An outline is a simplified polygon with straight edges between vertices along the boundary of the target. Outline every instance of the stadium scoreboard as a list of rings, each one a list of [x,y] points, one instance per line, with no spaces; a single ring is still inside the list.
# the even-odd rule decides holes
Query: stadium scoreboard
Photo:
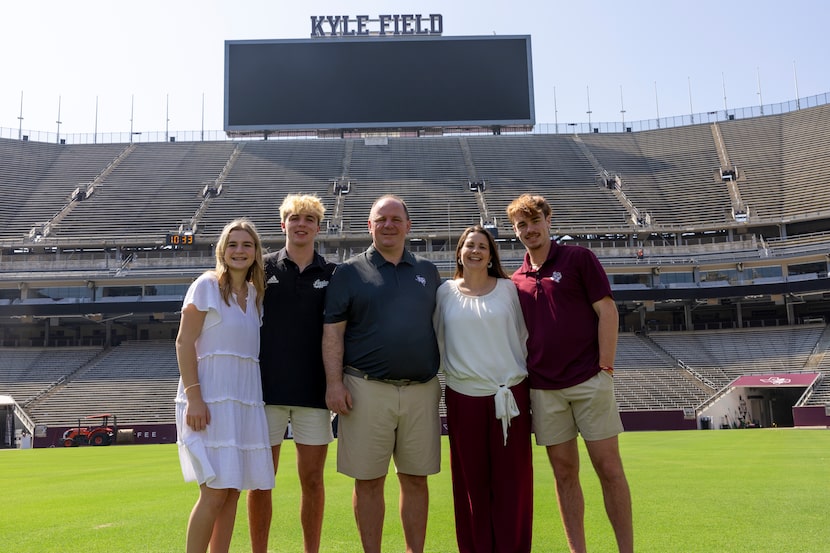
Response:
[[[224,130],[230,134],[251,134],[261,132],[315,130],[421,129],[438,127],[467,129],[473,127],[529,131],[535,123],[530,35],[459,37],[409,35],[385,37],[357,36],[303,39],[225,41],[224,108]]]
[[[169,233],[166,235],[165,242],[165,246],[186,247],[193,246],[195,243],[194,235],[189,232],[187,233]]]

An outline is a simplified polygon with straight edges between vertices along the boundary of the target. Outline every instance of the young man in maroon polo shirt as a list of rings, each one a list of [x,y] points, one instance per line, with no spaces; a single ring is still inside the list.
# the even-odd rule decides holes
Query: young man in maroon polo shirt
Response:
[[[618,314],[606,274],[593,252],[580,246],[561,246],[550,238],[551,208],[543,197],[524,193],[508,206],[507,213],[516,235],[527,249],[524,263],[512,278],[518,289],[520,301],[529,335],[527,365],[531,390],[531,408],[537,444],[545,446],[554,473],[559,507],[570,551],[577,553],[586,551],[584,524],[584,498],[579,479],[579,452],[576,437],[581,434],[602,487],[606,511],[614,531],[620,552],[633,552],[633,530],[630,492],[619,451],[618,436],[623,430],[614,396],[613,371],[618,332]]]

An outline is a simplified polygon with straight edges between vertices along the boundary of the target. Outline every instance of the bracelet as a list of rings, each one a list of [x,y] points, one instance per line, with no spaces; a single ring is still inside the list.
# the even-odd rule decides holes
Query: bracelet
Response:
[[[197,383],[192,384],[187,386],[183,388],[184,393],[187,393],[189,389],[196,387],[200,387],[200,383],[197,382]]]
[[[614,370],[613,366],[600,366],[600,369],[608,372],[611,374],[613,374]]]

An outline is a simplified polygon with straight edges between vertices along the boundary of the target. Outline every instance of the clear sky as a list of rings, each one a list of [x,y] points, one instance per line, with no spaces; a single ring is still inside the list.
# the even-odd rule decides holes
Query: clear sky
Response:
[[[23,130],[56,132],[60,106],[60,134],[93,132],[97,120],[97,132],[158,131],[175,131],[222,130],[224,40],[310,38],[310,15],[368,15],[375,20],[379,14],[443,14],[444,35],[532,35],[536,123],[586,122],[589,99],[592,122],[609,122],[630,121],[702,112],[777,103],[830,91],[830,68],[827,23],[830,5],[826,0],[569,0],[459,0],[380,1],[358,0],[80,0],[20,0],[2,2],[0,38],[0,127],[18,130],[22,96]]]

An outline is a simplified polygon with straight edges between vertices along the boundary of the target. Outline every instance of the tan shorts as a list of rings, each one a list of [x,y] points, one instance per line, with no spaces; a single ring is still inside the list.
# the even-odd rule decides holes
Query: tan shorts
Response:
[[[266,405],[265,408],[269,431],[270,446],[281,445],[290,422],[290,436],[297,444],[308,445],[326,445],[333,441],[331,418],[331,413],[328,409],[270,405]]]
[[[600,371],[597,375],[580,384],[559,390],[530,389],[533,428],[535,433],[537,445],[556,445],[574,439],[579,432],[585,441],[597,441],[615,436],[623,432],[623,428],[614,394],[613,376],[605,371]]]
[[[415,383],[404,386],[364,379],[356,376],[344,375],[344,383],[352,397],[353,408],[349,414],[339,416],[338,426],[337,471],[355,479],[372,480],[388,474],[390,458],[394,458],[397,473],[422,476],[439,473],[440,469],[441,452],[440,437],[441,424],[438,411],[441,389],[437,376],[426,383]]]

